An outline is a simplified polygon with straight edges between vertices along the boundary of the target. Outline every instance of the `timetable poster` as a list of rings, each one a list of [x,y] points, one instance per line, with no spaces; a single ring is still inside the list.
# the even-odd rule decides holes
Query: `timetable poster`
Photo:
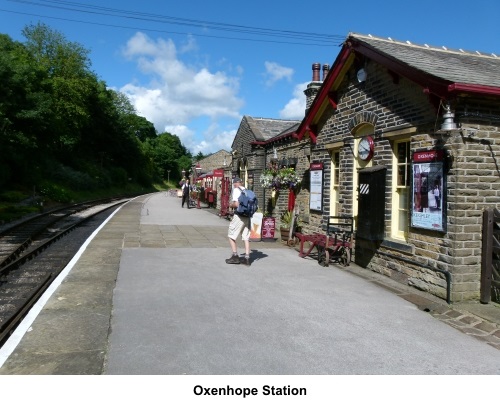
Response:
[[[323,178],[323,163],[311,163],[310,168],[310,210],[322,211],[322,200]]]

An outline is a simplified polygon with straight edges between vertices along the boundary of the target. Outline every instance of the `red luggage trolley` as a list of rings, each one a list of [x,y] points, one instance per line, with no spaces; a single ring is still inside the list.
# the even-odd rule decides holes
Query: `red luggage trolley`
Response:
[[[304,258],[308,256],[316,246],[317,252],[317,259],[319,264],[328,268],[330,261],[348,266],[351,261],[351,253],[353,241],[353,217],[343,216],[330,216],[328,220],[326,229],[324,234],[320,233],[309,235],[298,233],[294,234],[300,241],[300,245],[299,256]],[[309,242],[309,249],[304,253],[304,242]]]

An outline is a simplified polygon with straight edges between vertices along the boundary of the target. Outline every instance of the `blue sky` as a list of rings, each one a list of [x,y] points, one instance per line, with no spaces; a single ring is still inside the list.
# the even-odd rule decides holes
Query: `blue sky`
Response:
[[[304,114],[305,98],[303,91],[312,77],[311,65],[315,62],[332,65],[339,51],[341,44],[350,31],[420,44],[500,54],[500,25],[497,20],[500,13],[500,3],[482,0],[471,1],[423,1],[408,3],[403,1],[311,2],[295,2],[276,0],[244,2],[221,0],[160,1],[100,0],[71,1],[55,0],[0,0],[0,33],[6,34],[15,40],[24,41],[21,32],[26,25],[41,21],[63,34],[67,40],[79,43],[89,50],[93,71],[112,88],[128,95],[139,113],[153,123],[159,133],[166,131],[177,135],[191,152],[209,154],[223,149],[229,150],[243,115],[258,117],[302,120]]]

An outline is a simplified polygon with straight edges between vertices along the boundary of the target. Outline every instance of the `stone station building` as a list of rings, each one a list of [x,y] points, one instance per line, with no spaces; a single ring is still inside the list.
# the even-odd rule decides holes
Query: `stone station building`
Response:
[[[273,158],[291,160],[304,180],[296,199],[301,209],[300,217],[305,233],[323,232],[329,215],[353,216],[355,226],[354,260],[359,265],[453,302],[479,299],[480,290],[483,210],[500,206],[500,58],[493,55],[414,44],[365,35],[349,34],[331,68],[325,66],[323,80],[319,82],[319,64],[313,65],[313,80],[305,92],[308,99],[305,118],[299,123],[291,123],[273,136],[262,136],[254,130],[257,119],[245,116],[233,143],[232,175],[238,175],[254,188],[263,169]],[[312,169],[320,171],[322,183],[320,205],[312,205],[309,181]],[[255,189],[261,201],[265,201],[264,190]],[[285,203],[278,197],[278,210],[282,211]]]

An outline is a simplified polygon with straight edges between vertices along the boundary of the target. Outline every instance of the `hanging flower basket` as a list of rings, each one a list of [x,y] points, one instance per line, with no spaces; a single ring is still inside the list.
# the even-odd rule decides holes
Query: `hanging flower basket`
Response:
[[[262,187],[266,188],[270,188],[273,190],[284,190],[291,189],[295,188],[299,186],[301,182],[301,178],[297,174],[293,168],[285,168],[277,169],[272,167],[265,170],[260,177],[260,183]]]

